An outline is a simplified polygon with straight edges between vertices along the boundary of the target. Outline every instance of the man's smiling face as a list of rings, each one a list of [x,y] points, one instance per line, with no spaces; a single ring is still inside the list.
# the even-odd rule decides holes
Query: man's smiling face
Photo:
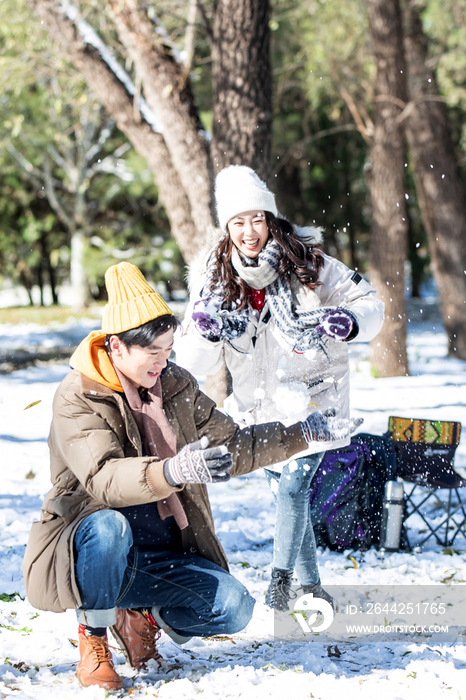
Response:
[[[154,386],[161,372],[165,368],[173,346],[173,328],[155,338],[151,345],[144,347],[137,345],[128,347],[115,335],[111,336],[110,343],[111,358],[114,364],[128,379],[136,388],[150,388]]]

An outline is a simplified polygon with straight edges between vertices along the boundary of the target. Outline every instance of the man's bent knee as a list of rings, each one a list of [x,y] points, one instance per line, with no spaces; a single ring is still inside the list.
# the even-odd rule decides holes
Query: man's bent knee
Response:
[[[226,590],[222,602],[222,611],[218,610],[218,616],[223,617],[224,631],[231,634],[243,630],[251,620],[255,601],[244,586],[233,577],[230,578],[234,581],[229,582],[227,592]]]
[[[75,545],[79,548],[93,543],[98,544],[99,549],[108,549],[115,552],[121,549],[129,551],[133,540],[130,526],[126,518],[119,511],[107,509],[98,511],[85,518],[78,528],[75,539]]]

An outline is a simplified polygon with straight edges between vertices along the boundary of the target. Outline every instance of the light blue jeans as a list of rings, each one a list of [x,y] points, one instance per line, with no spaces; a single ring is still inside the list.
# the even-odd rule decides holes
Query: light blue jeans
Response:
[[[74,540],[76,581],[81,595],[82,605],[77,611],[78,622],[93,627],[108,627],[115,624],[117,609],[160,607],[160,615],[163,621],[176,632],[185,637],[230,634],[242,630],[251,619],[255,601],[244,586],[225,570],[200,556],[173,550],[150,550],[133,546],[131,529],[127,520],[120,512],[112,510],[101,510],[87,517],[77,529]]]
[[[264,469],[276,503],[276,520],[273,553],[273,568],[283,569],[291,572],[295,571],[301,585],[313,585],[320,582],[320,577],[316,557],[316,544],[310,514],[309,494],[311,482],[325,453],[321,452],[294,460],[284,467],[281,473],[275,472],[271,469]]]

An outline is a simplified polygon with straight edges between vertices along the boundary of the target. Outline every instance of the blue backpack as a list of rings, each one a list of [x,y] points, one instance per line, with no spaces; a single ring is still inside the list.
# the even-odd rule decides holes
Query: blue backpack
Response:
[[[326,452],[323,460],[311,483],[310,497],[311,519],[317,545],[340,551],[347,549],[366,549],[379,543],[382,518],[382,508],[385,482],[396,475],[396,457],[392,440],[388,437],[362,433],[353,437],[349,446]]]

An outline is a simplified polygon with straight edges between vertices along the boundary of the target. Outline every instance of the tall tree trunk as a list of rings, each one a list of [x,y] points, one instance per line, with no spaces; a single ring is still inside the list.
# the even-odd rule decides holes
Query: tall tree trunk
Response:
[[[270,0],[217,0],[214,13],[212,47],[213,128],[212,159],[215,172],[230,164],[242,164],[251,166],[266,181],[270,174],[272,110],[272,81],[270,55]]]
[[[449,126],[446,108],[439,95],[439,90],[434,71],[427,65],[428,47],[419,14],[418,3],[411,0],[404,0],[405,42],[409,96],[410,102],[407,106],[403,122],[411,154],[422,219],[428,235],[432,269],[439,294],[443,321],[448,335],[448,355],[466,359],[466,243],[466,192],[459,170]]]
[[[49,254],[47,260],[47,269],[48,273],[52,299],[52,305],[58,305],[59,301],[57,289],[56,274]]]
[[[358,270],[360,266],[359,247],[357,244],[357,226],[350,225],[347,230],[349,240],[350,262],[352,269]],[[351,158],[346,145],[346,141],[343,141],[343,147],[344,157],[343,162],[344,192],[349,193],[351,189],[351,180],[350,176]],[[344,200],[345,216],[345,221],[352,224],[355,218],[354,213],[353,197],[346,196]]]
[[[45,306],[44,295],[44,289],[43,268],[42,259],[40,259],[37,268],[37,283],[39,290],[39,304],[41,307]]]
[[[407,209],[408,235],[408,255],[411,265],[411,297],[416,298],[420,298],[420,288],[422,280],[422,275],[423,265],[417,253],[416,245],[418,242],[416,239],[416,235],[413,229],[413,225],[408,206]]]
[[[161,123],[163,136],[172,161],[189,201],[193,220],[197,233],[202,239],[207,228],[213,224],[213,210],[210,161],[206,141],[193,99],[189,82],[183,77],[183,65],[175,62],[172,56],[156,33],[144,7],[138,0],[109,0],[112,9],[120,39],[133,62],[142,84],[147,101]]]
[[[83,258],[84,257],[85,235],[84,230],[78,229],[71,233],[70,258],[70,283],[72,302],[72,306],[76,309],[82,309],[87,305],[89,298],[89,291]]]
[[[372,218],[370,247],[371,281],[379,296],[385,303],[385,321],[382,330],[372,343],[374,368],[379,376],[402,376],[408,374],[408,364],[406,348],[406,325],[404,291],[404,265],[407,247],[407,220],[405,208],[404,169],[404,145],[402,131],[397,119],[406,100],[404,77],[405,73],[402,39],[401,13],[398,0],[368,0],[370,30],[377,69],[375,89],[375,113],[373,142],[370,150],[371,168],[368,181],[372,204]]]
[[[40,239],[41,256],[48,275],[51,293],[52,301],[53,306],[58,304],[58,297],[56,287],[56,280],[55,271],[51,262],[48,244],[47,235],[46,231],[42,231]]]
[[[34,306],[34,302],[32,294],[32,290],[33,282],[30,276],[30,270],[22,268],[19,273],[19,280],[25,289],[27,293],[29,301],[29,306]]]
[[[212,94],[213,135],[211,151],[214,174],[230,164],[250,165],[266,182],[270,174],[272,119],[272,79],[270,53],[270,0],[217,0],[215,5],[211,40],[212,62]],[[231,391],[231,378],[225,366],[217,374],[206,381],[206,392],[219,406]]]
[[[191,206],[161,134],[155,133],[146,121],[135,115],[133,99],[124,86],[104,62],[96,49],[85,43],[77,32],[73,22],[66,18],[55,0],[29,0],[49,32],[51,37],[59,46],[62,52],[83,75],[90,88],[99,98],[108,112],[113,116],[119,129],[125,134],[138,153],[145,158],[152,172],[168,217],[172,232],[186,261],[192,259],[202,240],[197,234],[191,215]]]

